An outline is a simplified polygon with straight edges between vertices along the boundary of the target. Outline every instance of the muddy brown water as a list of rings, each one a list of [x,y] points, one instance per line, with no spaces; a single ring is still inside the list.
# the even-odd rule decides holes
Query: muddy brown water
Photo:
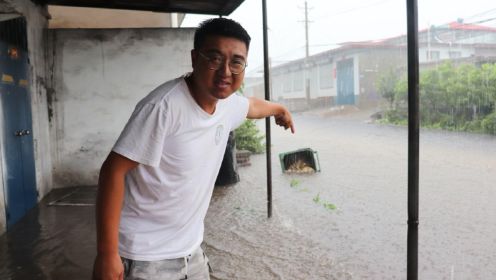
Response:
[[[217,187],[206,219],[205,246],[214,270],[213,279],[406,279],[407,211],[407,129],[401,127],[369,123],[366,115],[327,117],[308,115],[295,115],[297,133],[293,135],[276,127],[272,127],[273,218],[267,219],[265,155],[251,155],[251,166],[239,168],[241,181],[232,187]],[[420,216],[419,239],[419,279],[494,279],[496,272],[496,137],[422,129],[420,139]],[[309,148],[317,151],[322,171],[313,175],[283,174],[277,154],[300,149]]]

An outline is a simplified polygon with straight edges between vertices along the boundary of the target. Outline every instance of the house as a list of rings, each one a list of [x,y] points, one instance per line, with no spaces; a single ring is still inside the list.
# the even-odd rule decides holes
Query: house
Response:
[[[376,106],[382,101],[376,85],[381,74],[390,69],[406,73],[407,61],[407,39],[406,35],[372,41],[342,43],[340,47],[279,65],[271,68],[271,79],[272,99],[287,105],[292,111],[301,111],[310,108],[328,108],[332,106],[351,105],[363,108]],[[467,59],[481,61],[493,61],[496,56],[496,28],[464,23],[459,21],[419,31],[419,62],[421,67],[429,67],[445,60],[463,61]],[[246,91],[254,91],[248,87]]]

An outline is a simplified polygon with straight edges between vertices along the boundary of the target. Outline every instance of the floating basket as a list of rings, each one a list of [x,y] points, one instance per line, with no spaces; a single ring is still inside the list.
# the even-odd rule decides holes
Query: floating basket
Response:
[[[319,162],[318,153],[310,148],[301,149],[284,153],[280,153],[279,156],[281,167],[283,173],[305,173],[309,174],[321,171]]]

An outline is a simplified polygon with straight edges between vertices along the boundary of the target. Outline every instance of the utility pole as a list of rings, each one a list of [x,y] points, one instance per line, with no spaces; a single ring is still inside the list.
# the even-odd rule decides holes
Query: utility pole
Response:
[[[305,1],[305,53],[304,68],[304,72],[305,92],[307,109],[310,109],[311,104],[310,89],[310,80],[309,76],[310,76],[308,69],[309,67],[308,63],[309,53],[309,49],[308,22],[309,24],[308,15],[308,10],[307,1]]]
[[[309,56],[309,47],[308,30],[308,12],[307,1],[305,1],[305,31],[306,53],[305,60],[307,60]]]

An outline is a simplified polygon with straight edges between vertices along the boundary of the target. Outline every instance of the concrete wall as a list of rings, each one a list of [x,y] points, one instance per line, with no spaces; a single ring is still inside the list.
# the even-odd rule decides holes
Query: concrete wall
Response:
[[[191,70],[190,51],[193,47],[193,37],[194,29],[53,29],[49,31],[51,55],[49,64],[52,65],[53,79],[51,83],[54,90],[51,107],[53,111],[52,142],[52,155],[54,159],[54,175],[56,187],[79,185],[93,185],[97,183],[98,172],[101,165],[128,119],[136,103],[150,91],[162,83],[185,73]]]
[[[0,14],[4,15],[9,13],[24,16],[27,21],[28,50],[30,61],[30,88],[31,98],[33,135],[36,177],[37,188],[39,195],[38,200],[51,190],[52,186],[52,163],[51,156],[49,152],[50,146],[49,128],[47,104],[47,93],[45,69],[45,48],[44,31],[47,25],[47,13],[45,8],[34,5],[31,1],[27,0],[4,1],[0,0]],[[5,191],[6,187],[5,183],[4,172],[6,168],[4,160],[4,151],[5,147],[0,148],[0,217],[0,234],[4,232],[6,227],[5,206]],[[5,133],[0,128],[0,133]]]

